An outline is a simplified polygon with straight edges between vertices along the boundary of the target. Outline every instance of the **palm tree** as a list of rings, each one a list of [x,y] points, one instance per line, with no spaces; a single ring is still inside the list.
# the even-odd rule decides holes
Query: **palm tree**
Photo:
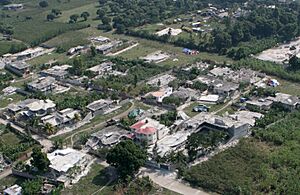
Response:
[[[54,134],[56,130],[55,129],[55,128],[52,124],[48,123],[46,123],[44,127],[44,129],[46,133],[52,135],[50,134]]]

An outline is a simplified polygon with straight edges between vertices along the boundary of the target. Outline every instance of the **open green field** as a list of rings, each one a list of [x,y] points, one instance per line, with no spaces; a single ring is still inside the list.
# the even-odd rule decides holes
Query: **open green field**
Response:
[[[0,40],[0,56],[4,54],[12,52],[15,49],[13,48],[18,49],[26,49],[26,45],[24,43],[16,41],[8,41]]]
[[[24,5],[24,9],[17,11],[0,11],[0,14],[5,14],[10,16],[2,18],[2,21],[4,24],[13,26],[14,30],[13,37],[26,43],[31,44],[38,44],[51,38],[68,31],[72,31],[77,29],[84,28],[86,24],[81,23],[69,24],[65,22],[56,21],[57,19],[51,22],[46,22],[46,16],[50,13],[51,9],[58,9],[62,11],[62,12],[96,2],[95,0],[84,0],[86,1],[78,0],[74,0],[70,1],[66,0],[59,1],[55,0],[48,0],[49,6],[45,8],[39,7],[37,0],[32,1],[26,0],[28,1],[21,1]]]
[[[88,174],[88,175],[80,179],[81,180],[69,189],[65,189],[60,193],[63,195],[90,195],[96,192],[104,186],[106,185],[109,180],[108,179],[105,174],[103,166],[95,163],[96,164],[92,165],[91,169]],[[113,191],[112,186],[106,186],[101,192],[95,193],[98,194],[108,195],[113,193]]]
[[[247,138],[240,140],[237,146],[228,149],[214,156],[209,160],[190,168],[185,172],[184,177],[191,185],[201,187],[207,190],[215,191],[219,194],[298,194],[300,190],[299,180],[300,182],[299,168],[300,164],[299,155],[300,149],[299,144],[300,126],[300,111],[296,111],[292,113],[286,113],[286,117],[282,119],[265,129],[256,128],[254,131],[254,137]]]
[[[18,94],[14,94],[12,95],[6,96],[0,99],[0,108],[3,108],[9,105],[9,104],[18,102],[25,99],[26,97],[23,96]]]
[[[6,189],[4,188],[9,187],[15,184],[21,185],[25,180],[24,178],[18,177],[11,175],[9,176],[8,176],[0,180],[0,191],[2,194],[2,189]]]
[[[300,96],[300,83],[292,82],[285,80],[277,78],[275,78],[279,81],[280,85],[277,87],[275,89],[282,93],[285,93],[297,96]]]
[[[6,132],[2,134],[1,133],[0,139],[0,143],[4,145],[17,144],[21,142],[21,141],[17,136],[17,135],[11,132]],[[1,130],[0,131],[3,132],[3,131],[6,127],[4,125],[0,125]]]
[[[198,112],[194,112],[193,109],[195,106],[202,104],[198,102],[194,102],[192,103],[187,107],[183,110],[189,117],[193,117],[198,114],[200,113]],[[210,108],[209,111],[209,112],[213,112],[223,107],[225,105],[223,104],[203,104],[204,105],[208,106]]]

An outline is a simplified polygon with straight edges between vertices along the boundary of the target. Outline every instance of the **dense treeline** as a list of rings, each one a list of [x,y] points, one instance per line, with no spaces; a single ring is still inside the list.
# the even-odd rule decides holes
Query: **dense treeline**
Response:
[[[124,29],[119,31],[128,35],[135,36],[158,41],[166,43],[166,42],[171,43],[177,46],[186,47],[192,49],[196,49],[201,51],[216,52],[224,55],[225,54],[234,59],[239,59],[247,57],[252,54],[258,53],[266,49],[274,46],[279,42],[289,41],[291,40],[300,34],[300,20],[299,3],[293,3],[289,5],[276,5],[276,8],[268,8],[264,6],[260,6],[253,1],[253,5],[246,8],[247,13],[237,19],[229,18],[219,21],[224,24],[213,30],[209,36],[194,36],[174,38],[167,35],[160,37],[145,30]],[[118,32],[118,21],[114,21],[115,27]]]
[[[246,58],[236,62],[233,66],[235,68],[245,67],[250,68],[254,70],[261,71],[269,75],[277,76],[278,77],[287,80],[295,82],[300,82],[300,72],[298,71],[293,70],[289,70],[289,68],[286,69],[284,66],[271,62],[264,61],[256,59],[250,58]]]
[[[202,187],[209,190],[216,191],[222,194],[284,194],[298,194],[300,190],[300,158],[298,154],[300,154],[300,110],[293,113],[287,114],[285,119],[265,129],[256,128],[254,138],[243,139],[236,147],[227,150],[217,155],[210,160],[189,169],[185,174],[185,179],[194,185]]]

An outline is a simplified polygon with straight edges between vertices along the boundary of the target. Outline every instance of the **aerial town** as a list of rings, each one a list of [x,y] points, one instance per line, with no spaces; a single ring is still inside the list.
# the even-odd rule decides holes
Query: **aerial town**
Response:
[[[41,194],[84,195],[159,195],[254,194],[300,194],[300,189],[300,27],[300,2],[285,0],[236,0],[225,2],[217,0],[162,1],[142,0],[133,1],[103,0],[2,0],[0,6],[0,195],[37,195]]]

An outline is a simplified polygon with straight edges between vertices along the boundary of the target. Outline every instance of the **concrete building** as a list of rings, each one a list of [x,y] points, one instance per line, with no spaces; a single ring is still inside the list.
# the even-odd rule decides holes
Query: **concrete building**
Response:
[[[4,190],[3,193],[5,195],[22,195],[22,187],[16,184]]]
[[[169,86],[167,85],[172,81],[176,79],[177,78],[172,75],[168,74],[163,74],[165,75],[162,75],[158,77],[156,77],[148,81],[147,84],[154,86],[161,87]]]
[[[56,104],[52,101],[48,99],[46,100],[31,99],[27,99],[25,100],[20,102],[16,104],[12,104],[8,105],[7,110],[9,114],[14,116],[14,115],[18,114],[29,117],[41,117],[51,113],[54,111],[55,111]]]
[[[220,96],[229,97],[235,94],[239,89],[239,84],[234,83],[230,82],[215,82],[209,87],[211,88],[213,93],[218,95]]]
[[[98,43],[102,44],[107,43],[111,41],[109,38],[102,36],[96,36],[98,37],[93,37],[89,39],[94,43]]]
[[[172,87],[168,87],[166,88],[162,88],[158,91],[152,92],[149,94],[147,94],[155,98],[157,102],[161,103],[165,97],[169,97],[173,92],[173,88]]]
[[[41,120],[42,123],[45,124],[49,123],[50,124],[54,127],[62,128],[63,127],[74,124],[76,121],[76,116],[79,116],[80,118],[80,112],[79,110],[75,110],[71,108],[68,108],[63,110],[55,112],[49,115],[42,117]]]
[[[25,77],[29,75],[30,73],[30,67],[32,66],[24,62],[10,62],[5,65],[5,69],[6,69],[11,72],[19,76]]]
[[[121,141],[127,139],[131,139],[133,138],[133,134],[128,131],[123,129],[123,128],[116,126],[109,126],[91,135],[91,138],[87,141],[86,145],[87,147],[88,148],[92,150],[96,150],[103,147],[107,147],[109,148],[117,144]]]
[[[105,55],[109,53],[115,48],[119,47],[122,43],[122,41],[112,41],[112,42],[101,45],[95,47],[97,51],[101,54]]]
[[[167,135],[169,131],[168,127],[159,123],[159,122],[150,118],[146,118],[134,124],[130,127],[134,132],[135,134],[135,138],[140,142],[144,142],[148,144],[149,145],[156,143],[156,141],[161,139]]]
[[[27,87],[30,91],[35,92],[48,93],[54,91],[56,87],[56,82],[55,78],[51,77],[40,77],[42,78],[38,78],[38,79],[27,84]]]
[[[91,161],[92,160],[91,156],[87,155],[86,153],[69,148],[68,148],[60,150],[56,150],[52,153],[48,153],[47,156],[50,162],[50,172],[52,175],[56,180],[57,181],[62,183],[66,186],[74,182],[73,178],[80,177],[81,173],[85,171],[88,165]]]
[[[107,74],[112,72],[113,70],[113,63],[111,62],[104,62],[100,64],[92,67],[88,69],[87,70],[93,73],[93,75],[97,76]]]
[[[19,10],[24,8],[23,4],[11,4],[3,6],[3,10],[15,10],[13,11]]]
[[[52,52],[55,49],[51,48],[53,49],[47,49],[40,47],[36,47],[34,48],[30,48],[25,50],[18,53],[13,54],[9,57],[13,60],[15,59],[18,60],[28,60],[45,54],[48,53]]]
[[[264,99],[263,98],[259,99],[255,99],[246,101],[246,107],[250,110],[263,110],[265,111],[270,110],[273,103],[273,101],[268,99]]]
[[[221,68],[223,67],[217,67],[215,68],[211,70],[210,69],[210,73],[209,71],[210,75],[217,77],[220,77],[228,75],[233,73],[234,71],[227,67]]]
[[[282,106],[286,109],[291,111],[296,109],[300,107],[300,99],[298,97],[287,94],[281,93],[277,93],[276,92],[275,97],[276,98],[272,97],[267,98],[267,99],[276,103]]]
[[[46,70],[41,71],[40,74],[40,75],[44,77],[48,77],[49,76],[54,78],[58,80],[64,79],[69,75],[68,70],[68,69],[72,67],[73,66],[67,65],[63,65],[59,66],[54,66]]]
[[[95,101],[85,107],[92,113],[93,117],[94,116],[102,114],[105,114],[105,112],[112,108],[113,108],[113,104],[114,102],[110,100],[106,100],[103,99]]]

